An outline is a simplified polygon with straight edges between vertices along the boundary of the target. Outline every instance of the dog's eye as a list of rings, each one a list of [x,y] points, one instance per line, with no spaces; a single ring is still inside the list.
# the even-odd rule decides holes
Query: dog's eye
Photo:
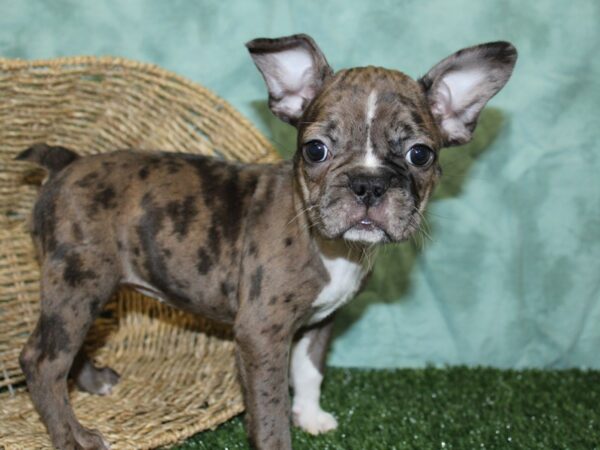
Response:
[[[434,152],[430,148],[425,145],[421,144],[416,144],[410,148],[406,155],[406,159],[411,165],[419,167],[423,167],[427,165],[432,161],[434,156]]]
[[[329,151],[326,145],[322,141],[314,140],[310,141],[303,146],[303,155],[305,159],[309,162],[314,163],[318,163],[323,162],[328,158]]]

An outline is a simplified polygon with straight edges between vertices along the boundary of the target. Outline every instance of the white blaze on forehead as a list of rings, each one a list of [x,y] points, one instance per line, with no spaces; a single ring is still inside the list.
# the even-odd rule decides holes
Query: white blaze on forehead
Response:
[[[364,160],[364,165],[367,167],[378,167],[380,164],[379,160],[374,153],[371,137],[371,132],[372,124],[376,111],[377,93],[374,89],[369,95],[367,100],[366,111],[367,138],[366,141],[366,152]]]
[[[374,89],[369,95],[368,99],[367,100],[367,114],[366,112],[367,120],[367,125],[371,123],[375,115],[376,109],[377,93]]]

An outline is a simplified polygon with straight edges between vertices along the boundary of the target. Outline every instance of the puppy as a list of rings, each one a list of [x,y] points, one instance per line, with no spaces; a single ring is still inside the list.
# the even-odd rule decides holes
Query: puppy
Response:
[[[106,395],[119,378],[111,368],[97,368],[80,349],[89,327],[119,285],[128,285],[178,308],[233,325],[239,373],[244,392],[248,435],[257,449],[290,450],[290,415],[296,425],[315,435],[337,428],[335,417],[319,408],[319,399],[326,346],[331,330],[333,312],[354,296],[368,272],[365,255],[373,245],[406,240],[417,228],[433,188],[440,176],[439,149],[470,141],[481,109],[508,81],[517,58],[515,47],[503,41],[466,48],[441,61],[417,82],[400,72],[377,67],[359,67],[334,72],[319,48],[308,35],[297,35],[275,39],[255,39],[246,45],[269,90],[269,106],[275,115],[298,129],[298,148],[292,162],[264,165],[246,165],[182,153],[147,153],[132,150],[82,157],[65,148],[37,145],[21,153],[16,159],[37,163],[50,172],[34,207],[31,231],[41,263],[41,312],[39,320],[19,359],[31,397],[57,449],[107,449],[108,445],[97,431],[86,429],[77,421],[69,402],[66,380],[70,373],[83,390]],[[295,394],[291,405],[287,389],[290,382]]]

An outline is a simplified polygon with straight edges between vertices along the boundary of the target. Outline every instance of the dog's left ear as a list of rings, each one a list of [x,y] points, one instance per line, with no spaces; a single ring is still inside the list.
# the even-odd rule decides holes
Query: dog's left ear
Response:
[[[444,137],[446,146],[465,144],[471,139],[480,113],[485,105],[506,83],[510,77],[517,58],[517,52],[514,46],[507,42],[493,42],[464,49],[446,58],[436,65],[423,77],[419,81],[425,92],[433,115],[437,122]]]
[[[301,34],[275,39],[259,38],[245,44],[267,85],[269,93],[269,106],[273,113],[285,122],[295,125],[310,102],[317,94],[325,81],[333,72],[321,50],[309,36]]]

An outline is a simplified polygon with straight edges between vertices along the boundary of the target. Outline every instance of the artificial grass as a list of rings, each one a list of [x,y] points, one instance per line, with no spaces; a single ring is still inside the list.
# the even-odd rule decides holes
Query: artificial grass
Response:
[[[442,449],[468,450],[473,449],[544,449],[587,450],[600,449],[600,371],[565,370],[561,371],[528,370],[524,371],[456,367],[443,369],[368,370],[329,368],[325,378],[322,403],[323,408],[334,413],[339,423],[339,428],[334,432],[318,436],[311,436],[297,429],[293,429],[293,449],[359,450]],[[214,430],[200,433],[172,449],[182,450],[203,449],[249,449],[241,417],[237,417]]]

